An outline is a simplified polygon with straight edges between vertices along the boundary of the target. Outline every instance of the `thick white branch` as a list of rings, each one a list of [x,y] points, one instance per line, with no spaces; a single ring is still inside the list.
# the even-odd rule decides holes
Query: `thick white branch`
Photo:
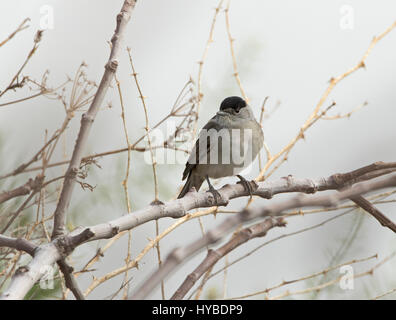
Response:
[[[227,219],[221,224],[207,232],[204,236],[184,247],[177,248],[172,251],[160,268],[149,277],[136,291],[131,299],[144,299],[163,279],[200,250],[205,247],[214,244],[222,239],[237,226],[242,223],[251,222],[259,218],[267,216],[280,216],[284,211],[297,208],[308,207],[332,207],[336,206],[342,201],[368,192],[369,191],[396,186],[396,175],[391,175],[384,179],[371,181],[362,182],[342,192],[322,195],[311,196],[299,195],[289,200],[280,202],[270,202],[265,206],[247,209]]]
[[[228,184],[217,190],[221,196],[221,200],[216,203],[212,193],[208,192],[199,192],[191,191],[183,198],[170,201],[160,205],[151,205],[145,208],[104,223],[84,228],[81,227],[71,232],[70,236],[75,236],[88,229],[94,235],[85,241],[90,241],[107,238],[110,238],[123,231],[132,229],[146,222],[166,217],[175,218],[180,218],[187,214],[191,209],[217,206],[226,206],[231,199],[243,197],[250,195],[241,184],[228,185]],[[351,176],[354,171],[349,173],[330,175],[332,176],[313,179],[305,178],[301,179],[290,176],[273,181],[266,181],[257,183],[256,189],[252,194],[268,199],[279,193],[285,193],[298,192],[310,194],[320,191],[329,190],[335,190],[358,181],[363,178],[370,179],[377,176],[376,173],[380,171],[385,174],[390,172],[384,171],[383,167],[391,166],[396,167],[396,163],[388,164],[381,163],[381,167],[378,170],[378,163],[358,169],[360,172]],[[371,167],[370,175],[362,169]]]
[[[129,230],[149,221],[166,217],[178,218],[187,214],[190,209],[220,205],[227,205],[229,200],[249,195],[241,184],[224,185],[218,191],[222,198],[216,203],[212,194],[208,192],[196,192],[192,190],[184,198],[173,200],[161,205],[151,205],[132,214],[128,214],[108,222],[89,227],[80,227],[67,235],[56,238],[48,245],[41,246],[36,250],[34,258],[28,266],[16,273],[12,280],[10,287],[2,298],[10,298],[17,299],[22,298],[26,293],[42,275],[41,267],[46,268],[55,262],[71,253],[75,248],[85,242],[112,237],[121,231]],[[268,199],[279,193],[294,192],[312,193],[325,190],[336,190],[362,180],[375,178],[383,174],[389,174],[396,167],[396,163],[376,163],[344,174],[336,174],[326,178],[310,179],[299,179],[289,176],[275,181],[258,183],[253,194]],[[178,263],[207,244],[214,243],[235,227],[238,223],[258,218],[260,214],[252,210],[229,218],[221,225],[207,234],[204,238],[194,243],[190,247],[177,250],[170,262],[163,264],[167,269],[174,261]],[[323,198],[317,197],[297,198],[292,201],[272,204],[265,207],[265,214],[272,215],[295,206],[317,205],[321,206],[334,204],[344,198],[330,197],[328,195]],[[362,186],[368,186],[373,189],[380,188],[377,181],[359,184],[359,189],[353,188],[338,194],[348,198],[367,191]],[[145,287],[141,294],[145,296],[149,287]],[[160,268],[161,272],[169,272],[172,270]],[[314,199],[322,199],[320,203],[315,203]],[[161,279],[164,277],[160,273],[157,279]],[[156,280],[152,282],[155,286]]]
[[[36,282],[53,267],[53,265],[57,260],[61,258],[57,247],[52,243],[39,247],[36,251],[33,259],[27,266],[23,266],[17,269],[13,277],[9,288],[0,296],[0,300],[18,300],[23,299]]]

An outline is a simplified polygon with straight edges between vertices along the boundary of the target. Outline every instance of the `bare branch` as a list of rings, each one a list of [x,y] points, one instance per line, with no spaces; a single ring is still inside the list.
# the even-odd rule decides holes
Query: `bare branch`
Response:
[[[287,155],[296,143],[298,141],[304,137],[304,132],[312,125],[313,121],[317,118],[319,113],[325,102],[336,85],[341,81],[361,68],[365,67],[365,62],[372,50],[380,40],[381,40],[388,34],[396,27],[396,20],[385,31],[378,36],[374,37],[364,55],[356,65],[337,77],[330,79],[329,85],[325,91],[322,95],[311,114],[305,122],[296,136],[280,151],[270,159],[267,162],[256,179],[259,181],[263,179],[265,173],[274,162],[283,155]]]
[[[325,269],[321,271],[317,272],[295,279],[286,281],[284,280],[278,284],[260,291],[248,294],[242,296],[234,297],[230,298],[230,300],[238,300],[247,298],[261,294],[265,294],[268,295],[268,293],[274,290],[285,286],[317,277],[321,275],[325,275],[334,270],[338,269],[343,266],[350,265],[370,260],[374,258],[377,259],[378,255],[376,254],[369,257],[364,258],[360,259],[356,259],[336,265]]]
[[[340,282],[342,278],[342,274],[341,276],[337,277],[334,279],[318,285],[304,289],[298,290],[292,292],[288,290],[281,294],[280,295],[269,298],[271,300],[276,300],[284,298],[290,296],[303,294],[311,292],[317,292],[323,289]],[[380,267],[396,255],[393,252],[392,254],[388,256],[375,265],[371,268],[363,272],[359,273],[353,275],[353,279],[354,279],[368,275],[373,275],[374,271]]]
[[[76,279],[75,281],[75,277],[73,274],[73,268],[69,265],[67,263],[64,259],[57,261],[59,268],[63,274],[65,279],[66,286],[74,295],[77,300],[85,300],[84,294],[82,292],[79,288]]]
[[[30,21],[30,18],[27,18],[22,21],[22,22],[17,28],[17,29],[13,32],[4,40],[0,43],[0,47],[2,46],[10,40],[19,32],[29,27],[28,25],[24,25],[29,21]]]
[[[237,183],[233,185],[226,185],[217,190],[221,197],[217,203],[211,192],[196,192],[192,190],[183,198],[170,201],[160,205],[152,205],[134,212],[130,215],[125,215],[105,223],[87,227],[94,235],[88,241],[100,239],[110,238],[123,231],[132,229],[142,224],[152,220],[160,219],[165,217],[178,218],[185,216],[190,209],[217,206],[224,206],[228,204],[230,200],[241,197],[248,196],[249,194],[242,185]],[[257,188],[252,193],[263,198],[270,199],[275,195],[281,193],[289,193],[296,192],[312,194],[318,191],[332,190],[336,190],[354,183],[361,177],[366,174],[371,170],[375,171],[379,171],[385,168],[396,167],[396,163],[389,163],[377,162],[371,165],[346,173],[332,175],[326,178],[308,179],[300,179],[290,176],[273,181],[257,182]],[[82,229],[78,229],[71,232],[71,235],[77,235]]]
[[[352,197],[351,200],[367,212],[371,214],[374,218],[378,220],[382,226],[389,228],[391,230],[396,233],[396,225],[379,210],[366,199],[363,197],[359,195],[359,196]]]
[[[183,298],[201,276],[213,267],[216,263],[230,252],[245,243],[254,238],[260,237],[264,237],[268,231],[274,227],[278,227],[286,225],[282,218],[266,218],[265,220],[252,226],[243,229],[234,234],[230,240],[223,246],[215,250],[209,250],[207,256],[195,270],[190,274],[187,277],[179,287],[171,298],[171,300],[179,300]]]
[[[23,87],[27,78],[28,77],[23,77],[22,81],[18,82],[18,78],[22,71],[36,51],[38,47],[41,40],[43,31],[39,30],[36,34],[34,40],[34,44],[32,48],[28,54],[25,60],[12,79],[8,86],[2,91],[0,91],[0,97],[1,97],[9,90]]]
[[[8,289],[0,296],[0,300],[22,300],[28,292],[33,286],[44,274],[50,270],[55,262],[61,258],[59,251],[55,244],[51,243],[40,247],[36,251],[33,260],[26,266],[22,266],[18,268],[13,276]]]
[[[241,93],[242,96],[247,103],[249,103],[249,100],[243,87],[241,82],[237,65],[236,57],[234,47],[234,43],[235,39],[233,38],[232,37],[230,29],[229,14],[230,0],[229,0],[227,4],[225,11],[224,9],[225,14],[225,18],[226,28],[230,46],[230,49],[232,60],[234,74],[232,75],[234,76]]]
[[[380,299],[385,296],[393,293],[396,292],[396,288],[394,288],[384,293],[373,298],[372,299],[372,300],[376,300]]]
[[[120,43],[129,20],[132,9],[135,7],[136,0],[125,0],[121,10],[117,17],[117,26],[111,41],[112,45],[109,59],[105,67],[105,71],[100,84],[90,107],[88,111],[82,115],[80,130],[78,136],[69,167],[67,171],[59,201],[54,214],[54,226],[52,236],[54,238],[65,233],[66,210],[69,206],[79,167],[92,124],[99,109],[116,71],[118,64],[117,58],[120,51]]]
[[[214,244],[222,239],[236,226],[241,223],[245,223],[260,218],[267,216],[280,216],[285,211],[290,209],[306,207],[329,207],[337,205],[342,201],[367,192],[384,188],[396,186],[396,175],[392,175],[383,179],[371,181],[363,182],[336,194],[311,196],[300,195],[290,200],[276,203],[271,203],[260,208],[253,208],[247,209],[238,214],[227,219],[220,225],[206,233],[205,237],[197,240],[184,247],[175,249],[170,253],[160,269],[145,281],[131,298],[133,299],[143,299],[157,286],[160,281],[198,251],[208,245]]]
[[[197,78],[197,100],[196,119],[193,130],[193,137],[194,139],[197,129],[197,127],[200,109],[201,101],[203,97],[202,86],[202,80],[203,66],[206,58],[208,54],[208,51],[210,46],[213,42],[213,36],[217,18],[218,15],[222,6],[224,0],[220,0],[215,10],[210,29],[209,34],[201,59],[198,63],[199,63],[199,68]]]
[[[33,180],[34,179],[29,179],[25,184],[10,191],[6,191],[0,194],[0,204],[13,198],[29,194],[32,190],[36,190],[38,188],[42,185],[43,180],[44,176],[39,175]]]
[[[22,238],[13,238],[2,235],[0,235],[0,247],[7,247],[15,249],[24,251],[32,256],[34,256],[35,251],[38,247],[38,246],[27,240]]]

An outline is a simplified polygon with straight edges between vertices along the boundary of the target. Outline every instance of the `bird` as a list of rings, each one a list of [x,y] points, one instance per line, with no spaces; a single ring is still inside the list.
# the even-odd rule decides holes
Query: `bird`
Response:
[[[198,191],[205,179],[209,187],[208,191],[212,193],[216,200],[221,196],[212,185],[209,178],[219,178],[231,176],[237,176],[252,197],[251,186],[246,179],[239,175],[241,171],[252,163],[259,153],[264,143],[264,136],[261,125],[256,120],[252,110],[245,100],[238,96],[231,96],[226,98],[221,102],[219,111],[208,122],[200,131],[198,137],[187,161],[185,167],[182,177],[182,181],[188,178],[177,199],[183,198],[193,187]]]

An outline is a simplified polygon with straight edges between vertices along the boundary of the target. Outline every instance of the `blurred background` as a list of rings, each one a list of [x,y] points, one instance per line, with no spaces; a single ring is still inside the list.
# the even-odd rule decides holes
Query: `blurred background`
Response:
[[[359,62],[374,36],[386,30],[396,20],[396,2],[381,0],[317,1],[231,0],[229,15],[240,77],[258,119],[263,99],[268,96],[266,109],[275,111],[264,122],[265,141],[273,154],[277,153],[298,133],[301,126],[312,112],[331,79],[343,73]],[[396,157],[396,77],[396,33],[395,29],[376,45],[366,60],[366,68],[360,69],[339,83],[323,106],[337,102],[328,115],[346,114],[363,104],[368,103],[349,117],[337,120],[319,120],[296,145],[285,163],[268,179],[275,179],[289,175],[308,178],[325,177],[338,172],[346,172],[376,161],[393,161]],[[182,88],[189,79],[197,80],[198,70],[218,1],[169,0],[165,1],[138,1],[127,29],[117,73],[123,93],[126,121],[131,142],[143,136],[145,123],[144,112],[131,71],[126,46],[130,47],[135,67],[148,109],[150,125],[155,124],[168,114]],[[124,1],[65,1],[16,0],[0,2],[0,39],[5,39],[27,16],[31,19],[29,28],[21,32],[0,49],[0,91],[7,86],[33,46],[33,38],[42,23],[49,23],[50,28],[44,31],[39,47],[21,74],[39,81],[48,69],[47,86],[56,87],[74,76],[83,60],[87,65],[84,71],[88,79],[99,83],[109,54],[109,42],[115,27],[115,18]],[[350,260],[379,254],[378,262],[396,249],[394,233],[360,210],[355,210],[318,228],[271,243],[228,269],[225,290],[223,272],[212,278],[205,287],[203,297],[214,298],[233,297],[264,289],[285,280],[295,279]],[[33,156],[43,146],[46,129],[50,135],[61,126],[65,113],[60,100],[40,96],[20,103],[0,107],[0,175],[8,173]],[[122,183],[127,165],[127,152],[97,158],[100,167],[90,165],[86,182],[95,187],[93,191],[76,187],[73,195],[68,222],[69,228],[100,223],[127,214]],[[202,99],[198,128],[202,127],[214,114],[225,97],[241,93],[235,80],[224,12],[220,10],[202,73]],[[126,147],[118,93],[113,81],[91,131],[86,155]],[[364,299],[373,297],[395,287],[394,270],[396,263],[391,260],[369,276],[357,279],[353,290],[343,290],[337,285],[316,293],[287,297],[292,298]],[[132,211],[147,206],[154,198],[154,185],[151,165],[145,162],[142,153],[132,152],[129,186]],[[314,225],[342,212],[342,210],[289,218],[287,228],[271,230],[266,238],[253,240],[231,253],[228,258],[229,263],[269,239]],[[77,278],[83,290],[87,289],[93,279],[122,266],[125,260],[128,240],[125,235],[94,265],[93,270]],[[158,169],[159,198],[166,202],[175,197],[182,185],[183,164],[159,164]],[[200,224],[195,218],[178,228],[159,242],[163,259],[175,247],[197,239],[201,234]],[[71,121],[51,161],[59,161],[70,158],[78,131],[82,112],[78,111]],[[165,292],[168,299],[184,279],[202,260],[207,252],[201,252],[171,275],[165,282]],[[156,252],[154,248],[141,261],[138,269],[129,271],[131,291],[158,267]],[[149,222],[132,231],[132,257],[136,256],[155,235],[155,222]],[[80,270],[106,240],[80,246],[70,258],[76,270]],[[98,286],[87,298],[108,299],[122,284],[123,274]],[[0,190],[7,190],[24,182],[36,173],[27,173],[0,181]],[[33,94],[26,86],[19,90],[7,92],[0,100],[0,104]],[[218,224],[227,216],[219,213],[215,219],[212,215],[202,218],[205,231]],[[392,221],[396,220],[395,204],[377,205]],[[53,298],[60,295],[56,290],[47,295],[44,291],[32,293],[31,298]],[[56,177],[65,170],[66,166],[47,169],[46,178]],[[377,262],[370,261],[354,265],[354,273],[362,272]],[[300,283],[294,288],[299,289],[322,283],[323,278]],[[238,210],[246,204],[246,199],[238,199],[229,204],[229,209]],[[161,219],[158,225],[161,232],[176,221],[171,219]],[[46,213],[54,212],[56,197],[46,205]],[[217,186],[236,181],[235,177],[218,181]],[[259,170],[257,162],[248,179],[257,176]],[[53,21],[43,20],[49,9],[52,13]],[[149,298],[161,298],[159,287]],[[26,216],[35,215],[35,208],[26,210]],[[267,200],[257,199],[254,205],[263,205]],[[214,271],[224,266],[223,260],[215,266]],[[70,98],[70,85],[65,92],[66,99]],[[21,203],[16,200],[2,210]],[[341,275],[337,269],[330,280]],[[276,196],[275,202],[289,196]],[[278,289],[273,295],[282,293],[285,289]],[[263,294],[251,298],[262,299]]]

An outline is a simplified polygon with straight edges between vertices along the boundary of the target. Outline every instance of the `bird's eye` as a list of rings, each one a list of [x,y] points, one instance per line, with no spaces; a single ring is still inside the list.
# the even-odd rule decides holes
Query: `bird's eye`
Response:
[[[235,113],[239,113],[240,111],[240,109],[234,109],[235,111]]]

